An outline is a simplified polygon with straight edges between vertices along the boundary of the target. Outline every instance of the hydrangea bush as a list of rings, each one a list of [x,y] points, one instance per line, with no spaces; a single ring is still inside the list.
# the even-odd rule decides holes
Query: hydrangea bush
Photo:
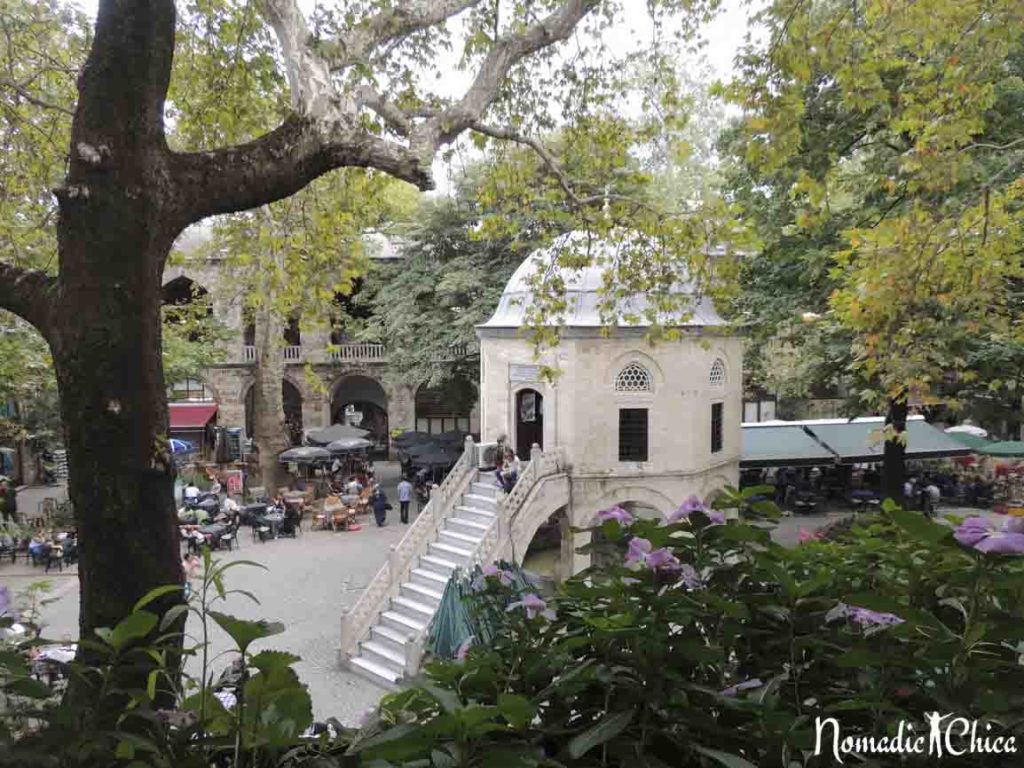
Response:
[[[847,736],[895,736],[900,720],[920,724],[933,711],[979,721],[985,733],[1017,736],[1019,755],[974,753],[957,757],[956,766],[1015,765],[1024,749],[1021,714],[1024,710],[1024,536],[986,521],[932,521],[890,505],[832,541],[809,537],[791,550],[773,543],[769,536],[777,510],[751,490],[724,492],[711,507],[692,497],[664,521],[637,519],[620,507],[597,513],[591,530],[601,565],[567,581],[550,600],[514,592],[494,569],[487,579],[487,599],[507,602],[506,624],[489,644],[465,643],[456,660],[429,664],[422,684],[388,698],[352,746],[372,765],[727,767],[833,765],[830,742],[822,757],[815,757],[817,719],[836,718]],[[930,758],[873,755],[866,765],[927,765]]]

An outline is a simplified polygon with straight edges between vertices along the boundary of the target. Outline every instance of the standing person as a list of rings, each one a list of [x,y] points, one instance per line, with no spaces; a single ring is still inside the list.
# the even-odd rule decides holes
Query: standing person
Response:
[[[386,496],[382,490],[378,487],[374,492],[371,500],[371,504],[373,508],[376,523],[378,527],[383,527],[387,524],[386,519],[387,510],[389,506]]]
[[[12,522],[16,522],[17,516],[17,490],[7,479],[0,480],[0,507],[2,511],[4,519]]]
[[[400,519],[403,524],[408,524],[409,520],[409,508],[413,491],[413,486],[405,476],[397,486],[398,498],[400,505]]]
[[[941,491],[933,480],[929,480],[924,492],[925,502],[925,515],[929,517],[934,517],[936,509],[941,499]]]

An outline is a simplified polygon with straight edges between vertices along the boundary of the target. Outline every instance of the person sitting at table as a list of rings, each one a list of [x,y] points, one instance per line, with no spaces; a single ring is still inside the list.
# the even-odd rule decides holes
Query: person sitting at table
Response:
[[[284,499],[280,494],[273,497],[271,504],[272,509],[268,509],[268,512],[272,512],[280,514],[284,514],[286,512],[287,506]]]

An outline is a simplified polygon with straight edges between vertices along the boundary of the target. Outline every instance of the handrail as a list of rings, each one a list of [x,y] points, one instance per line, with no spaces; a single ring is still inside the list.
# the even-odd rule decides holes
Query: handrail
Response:
[[[468,478],[476,473],[475,447],[471,438],[467,437],[464,452],[438,488],[434,489],[428,502],[398,543],[390,547],[387,559],[355,603],[343,614],[341,622],[341,651],[343,658],[353,653],[385,607],[388,599],[397,594],[400,586],[408,578],[414,561],[434,538],[454,504],[461,496]]]

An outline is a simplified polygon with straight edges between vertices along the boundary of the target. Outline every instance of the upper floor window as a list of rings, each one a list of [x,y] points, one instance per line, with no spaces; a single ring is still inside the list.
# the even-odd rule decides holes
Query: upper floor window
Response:
[[[653,390],[651,377],[648,371],[641,366],[635,363],[631,363],[620,371],[615,382],[615,392],[650,392]]]
[[[724,362],[720,359],[716,359],[711,368],[709,375],[709,384],[712,386],[723,386],[726,381],[726,372]]]
[[[210,401],[214,400],[212,393],[209,389],[202,381],[195,379],[186,379],[175,383],[170,386],[168,394],[171,401]]]

